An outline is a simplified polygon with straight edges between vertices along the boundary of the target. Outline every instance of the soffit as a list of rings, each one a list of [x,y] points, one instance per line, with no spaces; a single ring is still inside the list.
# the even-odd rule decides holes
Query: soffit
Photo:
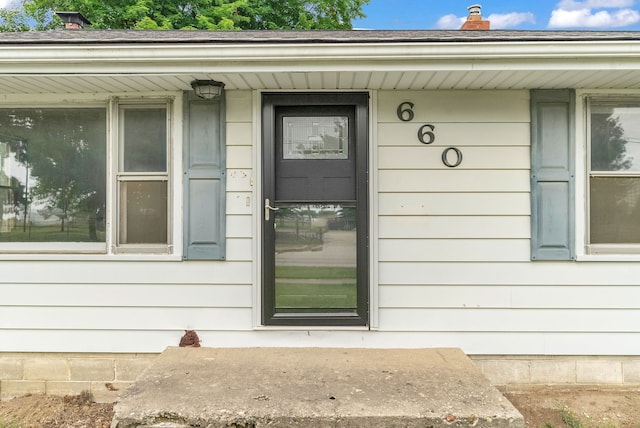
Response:
[[[544,71],[518,70],[462,71],[457,70],[413,71],[333,71],[311,72],[273,72],[211,73],[157,75],[123,75],[119,74],[103,75],[0,75],[0,94],[55,94],[78,93],[124,93],[191,90],[190,82],[197,79],[206,80],[211,79],[224,82],[227,90],[244,90],[255,89],[278,90],[493,90],[544,88],[627,89],[640,89],[640,70],[550,70]]]
[[[0,93],[11,94],[120,93],[190,90],[190,82],[197,79],[212,79],[224,82],[227,89],[308,90],[422,90],[453,89],[462,90],[547,88],[640,89],[640,33],[538,32],[378,32],[90,32],[61,31],[51,33],[10,33],[0,36]]]

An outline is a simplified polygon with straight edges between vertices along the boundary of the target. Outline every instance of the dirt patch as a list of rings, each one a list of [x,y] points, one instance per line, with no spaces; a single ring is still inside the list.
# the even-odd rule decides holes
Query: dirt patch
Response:
[[[623,428],[640,428],[640,388],[574,387],[519,387],[501,389],[504,394],[525,417],[526,427],[545,428]],[[113,405],[92,403],[89,393],[79,396],[59,397],[36,395],[18,398],[0,403],[0,428],[77,428],[81,427],[94,428],[109,428],[113,415]]]
[[[92,401],[91,395],[87,393],[76,396],[59,397],[42,395],[33,395],[16,398],[0,403],[0,428],[78,428],[82,427],[91,428],[109,428],[113,415],[113,404],[99,404]]]
[[[565,387],[553,387],[531,387],[503,388],[502,391],[509,400],[524,416],[526,427],[559,427],[586,428],[617,428],[640,427],[640,388],[586,387],[575,386]]]

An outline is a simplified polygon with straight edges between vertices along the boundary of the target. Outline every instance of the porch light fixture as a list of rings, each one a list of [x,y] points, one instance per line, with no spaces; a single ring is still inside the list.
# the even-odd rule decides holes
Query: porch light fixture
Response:
[[[222,93],[225,83],[213,80],[194,80],[191,85],[196,95],[202,99],[211,100],[218,98]]]

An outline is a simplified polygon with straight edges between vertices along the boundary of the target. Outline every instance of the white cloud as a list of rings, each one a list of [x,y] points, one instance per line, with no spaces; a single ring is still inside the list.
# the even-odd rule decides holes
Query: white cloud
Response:
[[[549,27],[556,28],[574,28],[578,27],[587,28],[615,28],[628,26],[640,22],[640,11],[628,8],[635,4],[635,0],[587,0],[583,1],[567,0],[562,0],[558,4],[556,9],[552,11],[551,17],[549,23]],[[595,9],[615,9],[613,10],[593,10]]]
[[[592,9],[593,8],[627,8],[632,6],[635,4],[635,0],[585,0],[581,1],[571,0],[561,0],[557,6],[558,9],[567,10]]]
[[[436,26],[439,29],[459,29],[466,20],[466,17],[458,17],[453,14],[449,14],[442,17],[437,21]]]
[[[640,22],[640,14],[637,10],[624,9],[613,12],[605,11],[599,11],[594,13],[591,9],[569,10],[558,9],[553,11],[548,26],[557,28],[566,27],[608,28],[622,27],[632,25]]]
[[[510,28],[516,27],[526,22],[530,23],[535,24],[535,18],[533,13],[527,12],[522,13],[514,12],[513,13],[503,14],[492,14],[486,19],[490,21],[491,28],[499,29]]]
[[[0,0],[0,8],[6,8],[10,6],[15,7],[20,6],[19,1],[20,0]]]
[[[533,14],[529,12],[522,13],[512,12],[514,13],[502,14],[491,14],[485,19],[490,21],[491,28],[496,29],[512,28],[526,22],[535,23],[535,18]],[[436,27],[440,29],[459,29],[467,19],[467,17],[458,17],[453,14],[442,16],[436,23]]]

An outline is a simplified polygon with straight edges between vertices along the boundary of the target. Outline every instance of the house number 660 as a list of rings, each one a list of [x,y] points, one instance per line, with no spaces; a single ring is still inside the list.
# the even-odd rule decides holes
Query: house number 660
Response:
[[[452,147],[448,147],[443,152],[441,158],[444,165],[450,168],[455,168],[461,164],[463,158],[462,153],[458,148]],[[435,126],[431,124],[424,124],[419,129],[417,133],[417,137],[420,142],[427,145],[434,143],[436,138],[435,131]],[[399,104],[396,112],[399,119],[404,122],[408,122],[413,120],[415,116],[413,109],[414,103],[406,101]],[[455,155],[455,161],[452,162],[449,158],[452,151]]]

